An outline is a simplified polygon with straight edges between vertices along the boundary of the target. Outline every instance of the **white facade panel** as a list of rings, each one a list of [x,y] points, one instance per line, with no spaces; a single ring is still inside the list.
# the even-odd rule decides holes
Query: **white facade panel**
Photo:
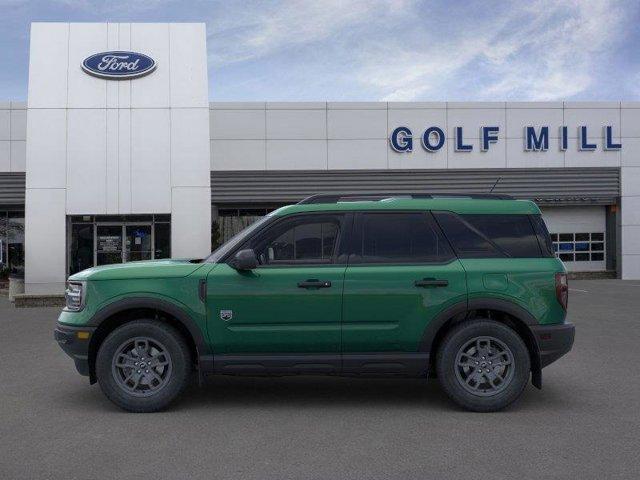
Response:
[[[449,126],[448,137],[454,139],[455,131],[455,127],[462,127],[464,138],[473,139],[478,139],[480,135],[480,127],[499,127],[499,131],[498,136],[503,143],[505,136],[506,116],[504,108],[457,108],[449,108],[447,113]]]
[[[131,85],[132,81],[126,80],[115,82],[118,89],[118,102],[119,108],[131,108]],[[131,51],[131,23],[118,23],[118,50]]]
[[[169,24],[170,46],[170,69],[166,70],[170,73],[170,103],[173,108],[192,108],[196,107],[209,108],[208,101],[207,59],[205,24],[201,23],[196,24]]]
[[[328,139],[385,139],[387,136],[387,111],[378,109],[356,110],[333,109],[327,111]]]
[[[210,187],[177,187],[173,189],[172,200],[171,251],[172,258],[203,258],[211,253],[211,198]]]
[[[106,109],[69,109],[68,114],[67,173],[66,187],[67,191],[67,212],[71,214],[106,214]]]
[[[629,138],[640,138],[640,108],[622,108],[621,111],[621,129],[619,133],[622,137]]]
[[[560,135],[560,128],[563,124],[563,108],[506,108],[506,129],[505,134],[507,139],[519,139],[523,138],[525,126],[531,126],[536,128],[536,132],[539,132],[540,127],[545,126],[549,127],[549,138],[558,138]]]
[[[447,142],[448,152],[448,168],[506,168],[506,148],[504,138],[500,132],[498,135],[499,139],[497,143],[490,144],[488,151],[481,151],[481,143],[478,137],[464,139],[464,143],[473,146],[473,150],[468,152],[455,152],[455,141],[451,136],[452,140]]]
[[[427,128],[434,126],[441,128],[445,133],[447,139],[452,138],[447,135],[447,111],[444,109],[428,109],[405,108],[401,109],[389,109],[387,113],[387,138],[391,135],[394,129],[401,126],[407,127],[412,131],[413,137],[413,144],[414,150],[418,150],[422,148],[420,144],[422,135]]]
[[[623,146],[621,152],[621,167],[640,167],[640,138],[623,138]]]
[[[266,166],[267,170],[327,170],[327,142],[324,140],[267,140],[266,145]]]
[[[621,119],[620,107],[615,108],[565,108],[564,113],[564,123],[568,128],[568,134],[569,138],[577,138],[579,135],[579,127],[583,126],[587,127],[588,136],[599,139],[598,144],[602,146],[603,138],[603,126],[612,126],[614,136],[620,136],[621,132],[621,126],[620,117]]]
[[[13,141],[26,141],[26,123],[27,113],[26,109],[12,109],[10,112],[10,116],[11,126],[10,124],[11,132],[10,139]]]
[[[197,186],[210,187],[209,112],[208,108],[171,108],[171,187],[192,187]]]
[[[0,109],[0,141],[9,141],[11,138],[11,110],[8,108],[4,109]]]
[[[106,140],[105,171],[105,202],[107,214],[115,214],[119,213],[119,157],[119,111],[116,109],[106,109],[106,130],[105,134]],[[111,81],[108,85],[114,84]]]
[[[326,139],[326,130],[327,114],[326,109],[319,110],[292,110],[271,110],[267,109],[266,116],[266,127],[267,139]]]
[[[210,110],[210,137],[212,140],[217,139],[266,139],[266,109],[258,110],[223,109],[225,110]]]
[[[131,156],[131,109],[118,109],[118,151],[117,156],[118,166],[117,170],[118,174],[118,212],[122,214],[127,214],[132,212]]]
[[[565,167],[603,167],[607,166],[614,167],[620,166],[621,156],[619,151],[606,151],[602,149],[602,138],[591,138],[587,141],[593,142],[598,144],[598,148],[594,151],[581,151],[577,149],[577,144],[574,146],[570,145],[577,140],[569,139],[570,148],[565,153]]]
[[[63,293],[66,279],[65,269],[66,245],[65,189],[28,189],[26,198],[25,237],[25,286],[27,293]]]
[[[266,170],[266,144],[265,140],[211,140],[211,170]]]
[[[169,24],[163,23],[132,23],[131,28],[131,50],[149,56],[155,60],[157,67],[153,73],[131,81],[131,108],[168,108],[170,104],[170,58],[169,35]],[[183,88],[189,89],[192,85],[184,83]]]
[[[7,140],[7,141],[0,141],[0,172],[7,172],[11,171],[11,142]]]
[[[420,147],[414,148],[412,152],[402,152],[388,151],[388,167],[391,169],[442,169],[447,168],[447,149],[446,144],[441,149],[435,152],[427,152]]]
[[[28,101],[29,108],[67,108],[67,85],[69,38],[69,23],[31,23],[30,46]]]
[[[134,109],[131,113],[131,197],[132,213],[165,213],[171,211],[171,163],[170,130],[170,109]]]
[[[27,116],[28,128],[28,136],[26,152],[27,158],[27,167],[26,184],[27,188],[66,188],[67,125],[67,111],[63,109],[30,109]]]
[[[69,59],[67,75],[68,79],[68,108],[106,108],[106,91],[107,81],[89,75],[82,70],[81,65],[84,59],[95,53],[103,52],[108,50],[107,35],[107,25],[94,23],[74,23],[69,25]]]
[[[520,138],[506,138],[506,159],[508,168],[535,168],[539,167],[556,168],[561,168],[565,166],[565,153],[559,149],[559,140],[556,138],[549,138],[549,149],[546,151],[524,151],[524,140],[521,136]]]
[[[328,145],[328,168],[337,170],[352,169],[384,169],[388,167],[387,158],[387,140],[378,139],[380,140],[329,140]]]
[[[26,141],[11,141],[11,161],[10,172],[26,172]]]

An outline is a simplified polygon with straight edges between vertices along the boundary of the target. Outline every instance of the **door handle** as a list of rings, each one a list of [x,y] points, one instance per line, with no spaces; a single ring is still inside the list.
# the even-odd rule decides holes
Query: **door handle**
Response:
[[[425,279],[415,281],[414,284],[417,287],[443,287],[448,286],[448,280],[443,279],[427,278],[423,278]]]
[[[315,279],[309,279],[309,280],[298,282],[297,286],[300,288],[304,288],[308,289],[313,288],[327,288],[331,287],[331,282],[329,281],[323,281]]]

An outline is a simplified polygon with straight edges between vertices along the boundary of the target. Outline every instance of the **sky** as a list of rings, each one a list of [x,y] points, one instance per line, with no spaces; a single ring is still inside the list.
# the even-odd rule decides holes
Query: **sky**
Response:
[[[0,100],[26,100],[28,73],[29,29],[30,21],[126,22],[206,22],[207,30],[210,101],[465,101],[640,100],[640,4],[639,0],[489,1],[340,0],[192,1],[154,0],[121,1],[59,0],[47,1],[0,0]]]

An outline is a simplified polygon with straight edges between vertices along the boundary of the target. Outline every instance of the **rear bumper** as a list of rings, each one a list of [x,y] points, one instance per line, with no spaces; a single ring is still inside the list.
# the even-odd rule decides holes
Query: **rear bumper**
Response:
[[[58,343],[64,352],[71,357],[74,361],[76,368],[81,375],[88,376],[90,375],[88,359],[89,344],[96,327],[74,327],[65,325],[58,323],[54,331],[54,338]],[[78,338],[78,332],[88,332],[88,338]]]
[[[575,327],[571,322],[557,325],[538,325],[531,328],[538,344],[540,353],[540,367],[543,368],[549,365],[567,353],[571,350],[574,342],[575,332]]]

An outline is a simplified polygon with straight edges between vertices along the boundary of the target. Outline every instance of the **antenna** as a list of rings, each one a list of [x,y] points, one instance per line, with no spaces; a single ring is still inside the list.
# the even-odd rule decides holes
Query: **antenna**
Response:
[[[491,188],[489,192],[490,193],[492,193],[495,188],[500,181],[501,181],[502,177],[500,176],[499,176]]]

